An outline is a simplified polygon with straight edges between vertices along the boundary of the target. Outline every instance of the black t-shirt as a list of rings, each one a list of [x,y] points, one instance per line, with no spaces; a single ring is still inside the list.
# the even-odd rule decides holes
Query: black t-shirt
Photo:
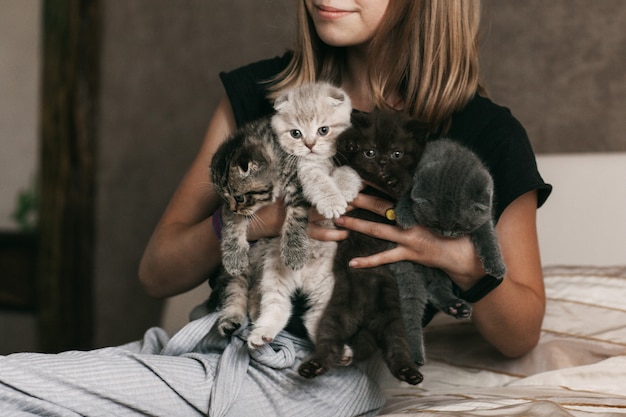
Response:
[[[464,145],[475,152],[487,166],[494,180],[494,211],[497,221],[505,208],[515,199],[528,191],[537,190],[538,196],[538,206],[542,205],[550,194],[552,187],[544,182],[538,171],[534,154],[526,132],[517,119],[513,117],[509,109],[495,104],[487,98],[476,95],[462,110],[453,115],[450,128],[446,136]],[[292,54],[288,53],[283,56],[261,61],[227,72],[220,73],[220,77],[233,109],[237,126],[271,114],[273,110],[271,101],[266,98],[268,82],[288,65]]]

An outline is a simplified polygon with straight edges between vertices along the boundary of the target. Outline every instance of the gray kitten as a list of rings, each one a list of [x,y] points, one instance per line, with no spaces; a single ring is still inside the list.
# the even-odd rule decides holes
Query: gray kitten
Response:
[[[475,246],[486,273],[501,279],[505,274],[505,266],[500,252],[495,233],[492,213],[493,181],[489,172],[474,152],[449,139],[440,139],[428,143],[415,172],[411,190],[400,198],[395,208],[398,224],[406,229],[417,224],[424,226],[445,237],[454,238],[468,235]],[[424,277],[429,301],[439,309],[458,318],[470,317],[472,307],[454,295],[450,278],[439,269],[430,268],[415,264],[418,272]],[[401,299],[408,335],[418,333],[421,341],[422,323],[415,320],[415,306],[410,298]],[[422,289],[413,287],[416,280],[398,278],[399,294],[412,294]]]

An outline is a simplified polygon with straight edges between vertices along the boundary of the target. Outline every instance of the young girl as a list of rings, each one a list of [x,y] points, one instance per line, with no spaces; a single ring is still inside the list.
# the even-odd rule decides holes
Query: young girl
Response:
[[[545,201],[550,189],[540,177],[526,133],[508,110],[483,97],[478,80],[478,32],[480,5],[478,0],[300,0],[298,6],[298,32],[295,50],[283,56],[254,64],[220,75],[226,91],[211,120],[203,145],[166,209],[149,242],[140,265],[139,277],[148,293],[156,297],[172,296],[203,284],[222,262],[212,214],[221,204],[221,198],[205,189],[211,158],[219,145],[236,127],[272,112],[271,99],[285,88],[307,81],[324,80],[337,84],[349,93],[354,107],[364,112],[380,107],[406,110],[430,124],[432,133],[458,140],[478,153],[493,174],[496,189],[497,233],[508,271],[503,283],[493,290],[468,239],[443,239],[418,226],[408,230],[346,217],[337,220],[338,225],[398,243],[395,249],[352,261],[352,267],[361,268],[407,259],[444,270],[461,289],[474,294],[474,325],[486,339],[507,356],[522,356],[537,343],[545,302],[535,223],[536,208]],[[209,315],[189,323],[171,339],[160,329],[150,329],[140,343],[88,352],[69,352],[57,355],[18,354],[0,358],[0,410],[3,415],[134,415],[185,416],[190,415],[233,416],[253,414],[260,416],[332,416],[375,415],[385,401],[373,381],[356,367],[344,367],[315,380],[305,380],[297,375],[298,359],[309,354],[306,342],[287,334],[277,339],[271,349],[247,354],[244,341],[234,336],[229,342],[213,332],[206,334],[214,319]],[[263,209],[249,231],[249,239],[278,235],[285,212],[279,202]],[[350,231],[325,229],[315,225],[316,215],[311,213],[310,237],[322,240],[343,240]],[[383,214],[394,203],[360,194],[352,205]]]
[[[403,109],[430,123],[433,131],[459,141],[474,150],[488,166],[494,178],[498,237],[508,272],[504,282],[474,305],[473,321],[480,333],[503,354],[514,357],[525,354],[537,344],[545,305],[545,299],[536,231],[536,209],[547,199],[549,188],[538,174],[533,153],[524,129],[508,110],[498,106],[480,95],[483,91],[479,83],[478,58],[479,1],[347,0],[326,1],[304,0],[298,6],[298,33],[296,50],[286,56],[254,64],[221,76],[228,95],[221,102],[210,124],[203,146],[166,210],[149,243],[141,263],[139,276],[147,291],[155,297],[166,297],[186,291],[202,283],[220,263],[219,246],[210,215],[221,203],[219,197],[199,190],[212,154],[224,138],[237,126],[271,112],[271,98],[282,89],[305,81],[324,80],[335,82],[348,92],[356,109],[370,112],[375,106]],[[353,267],[367,267],[403,260],[410,260],[444,270],[462,290],[471,290],[485,274],[469,239],[445,240],[418,226],[409,230],[343,217],[336,222],[343,227],[397,242],[396,249],[351,262]],[[278,235],[283,216],[278,204],[259,213],[261,219],[250,232],[250,239]],[[393,203],[361,194],[352,205],[383,214]],[[321,229],[311,225],[310,236],[318,240],[345,239],[345,231]]]

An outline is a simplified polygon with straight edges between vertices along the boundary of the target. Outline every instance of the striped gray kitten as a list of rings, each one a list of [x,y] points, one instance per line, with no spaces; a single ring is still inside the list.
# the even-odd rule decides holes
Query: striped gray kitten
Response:
[[[247,343],[253,349],[271,341],[285,327],[292,312],[291,298],[297,290],[308,299],[309,308],[303,320],[310,337],[314,339],[317,322],[331,294],[333,286],[332,261],[336,246],[334,242],[309,241],[307,234],[308,210],[312,203],[325,218],[337,217],[345,212],[347,205],[358,193],[361,182],[359,176],[349,167],[334,167],[335,143],[336,136],[350,125],[351,102],[345,91],[326,83],[313,83],[288,90],[275,100],[275,116],[255,124],[257,131],[262,129],[264,140],[260,141],[245,137],[219,156],[231,158],[227,165],[240,176],[245,176],[245,181],[235,181],[221,177],[224,166],[213,170],[215,184],[221,184],[217,191],[233,206],[241,205],[245,218],[250,219],[260,206],[275,201],[278,196],[284,197],[286,217],[280,238],[262,239],[251,252],[252,263],[248,269],[248,245],[246,232],[249,221],[241,220],[234,209],[225,210],[222,247],[224,266],[229,276],[222,277],[224,292],[221,303],[221,315],[218,327],[222,334],[230,333],[240,326],[249,311],[253,324]],[[248,301],[248,285],[251,285],[250,296]],[[236,261],[238,268],[231,267]]]

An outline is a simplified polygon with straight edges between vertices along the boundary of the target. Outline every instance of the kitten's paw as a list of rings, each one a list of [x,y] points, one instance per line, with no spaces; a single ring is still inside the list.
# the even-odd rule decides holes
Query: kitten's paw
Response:
[[[468,304],[462,300],[458,299],[451,303],[443,310],[445,313],[458,319],[469,318],[472,312],[472,307]]]
[[[346,212],[348,205],[346,200],[341,196],[337,196],[337,198],[328,198],[324,200],[317,203],[316,208],[319,213],[326,218],[329,219],[337,218]]]
[[[309,361],[304,363],[300,366],[298,371],[300,375],[306,378],[310,379],[323,374],[328,370],[318,362],[314,360]]]
[[[273,338],[268,337],[260,335],[253,335],[251,334],[248,338],[247,342],[250,349],[254,350],[258,349],[267,344],[271,343],[273,340]]]
[[[419,368],[425,364],[425,358],[422,352],[417,354],[412,355],[413,361]]]
[[[396,216],[396,223],[403,228],[407,229],[416,225],[415,217],[413,216],[412,212],[408,212],[396,206],[394,209]]]
[[[347,166],[343,166],[336,169],[332,175],[342,195],[347,202],[352,201],[358,194],[361,188],[362,182],[360,177],[355,170]]]
[[[228,317],[224,316],[219,318],[218,323],[218,329],[219,333],[223,336],[230,336],[241,327],[242,322],[243,324],[244,318],[240,317],[232,316]]]
[[[488,274],[496,278],[501,279],[503,278],[506,272],[506,268],[504,264],[500,262],[485,262],[484,268],[487,273]]]
[[[337,363],[338,366],[348,366],[353,363],[354,353],[352,349],[349,345],[344,345],[343,347],[343,351]]]
[[[417,368],[413,366],[403,366],[393,371],[394,376],[398,379],[402,381],[406,382],[412,385],[417,385],[423,381],[423,376]]]
[[[255,327],[251,332],[248,338],[248,345],[250,349],[257,349],[263,346],[272,342],[278,333],[278,331],[265,327]]]
[[[304,247],[297,249],[288,245],[284,244],[281,250],[281,259],[286,266],[295,271],[302,269],[308,260],[308,245],[301,245]]]
[[[241,253],[235,253],[229,256],[224,256],[222,261],[224,268],[228,274],[232,276],[237,275],[243,275],[247,270],[249,266],[248,252],[243,252]]]

